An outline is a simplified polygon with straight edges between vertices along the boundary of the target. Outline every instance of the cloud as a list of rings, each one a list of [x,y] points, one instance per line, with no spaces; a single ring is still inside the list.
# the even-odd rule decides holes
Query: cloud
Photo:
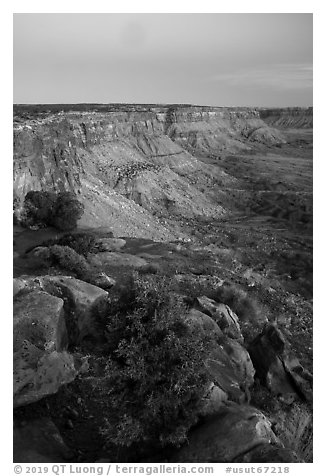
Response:
[[[209,81],[218,82],[226,82],[230,85],[235,86],[253,86],[263,88],[271,88],[279,90],[288,90],[311,89],[313,85],[313,68],[311,64],[278,64],[259,68],[245,69],[228,73],[219,73],[209,78]]]

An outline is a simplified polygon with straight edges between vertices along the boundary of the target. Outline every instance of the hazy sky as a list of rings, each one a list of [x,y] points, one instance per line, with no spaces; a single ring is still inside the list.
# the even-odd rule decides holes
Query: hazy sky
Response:
[[[71,103],[86,102],[105,103],[116,102],[139,103],[185,103],[222,106],[312,106],[312,63],[313,21],[312,14],[273,14],[222,14],[216,13],[172,14],[41,14],[14,14],[14,103]]]

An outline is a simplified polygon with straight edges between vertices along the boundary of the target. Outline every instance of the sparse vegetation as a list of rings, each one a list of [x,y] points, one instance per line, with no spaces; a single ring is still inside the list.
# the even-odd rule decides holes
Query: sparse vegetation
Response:
[[[291,409],[283,415],[283,419],[279,414],[278,423],[275,430],[286,447],[290,448],[296,452],[298,456],[302,458],[307,463],[313,463],[313,425],[311,412],[306,409],[304,405],[300,404],[294,404]]]
[[[119,446],[129,446],[133,444],[155,443],[163,446],[169,444],[179,445],[185,440],[187,431],[197,421],[197,412],[205,386],[210,379],[203,365],[203,360],[209,348],[208,343],[185,324],[184,317],[187,311],[180,299],[171,294],[168,284],[163,279],[136,279],[136,292],[133,310],[126,314],[118,313],[110,318],[108,334],[111,350],[106,369],[106,389],[110,411],[101,430],[108,443],[113,443]]]
[[[96,236],[92,233],[79,232],[81,233],[66,234],[58,239],[49,240],[43,243],[42,246],[48,246],[57,245],[62,246],[69,247],[73,250],[80,255],[87,257],[87,254],[93,252],[95,247],[96,240]]]
[[[24,203],[23,220],[23,224],[30,226],[34,225],[43,226],[48,226],[54,213],[56,198],[56,192],[30,191],[25,197]]]
[[[260,312],[261,314],[261,308],[258,302],[254,298],[249,296],[248,293],[239,287],[234,285],[224,285],[215,289],[215,291],[210,297],[218,302],[221,302],[228,305],[237,315],[242,322],[249,322],[253,323],[258,322],[261,320]]]
[[[226,284],[219,286],[213,286],[213,284],[200,283],[192,281],[183,281],[179,286],[179,291],[187,295],[189,300],[191,298],[193,299],[204,295],[214,300],[219,303],[223,303],[229,306],[238,316],[243,323],[248,322],[255,323],[261,321],[261,307],[255,298],[249,296],[247,292],[240,287],[232,284]]]
[[[77,227],[77,219],[80,219],[84,212],[84,207],[82,203],[78,201],[75,194],[71,192],[59,192],[61,193],[38,191],[31,191],[27,193],[24,202],[24,210],[21,219],[23,225],[28,226],[37,226],[39,227],[52,226],[60,230],[71,230]]]
[[[74,250],[68,246],[52,245],[52,246],[41,248],[41,251],[37,251],[37,255],[42,261],[49,266],[57,266],[63,269],[73,272],[80,279],[88,280],[87,279],[91,270],[91,268],[84,257],[80,255]]]
[[[55,228],[62,230],[71,230],[77,227],[77,220],[80,219],[84,212],[84,205],[80,202],[79,202],[74,194],[70,192],[59,193],[55,204],[54,215],[50,222]]]
[[[150,263],[140,268],[139,273],[142,274],[155,274],[159,273],[160,269],[160,266],[156,263]]]

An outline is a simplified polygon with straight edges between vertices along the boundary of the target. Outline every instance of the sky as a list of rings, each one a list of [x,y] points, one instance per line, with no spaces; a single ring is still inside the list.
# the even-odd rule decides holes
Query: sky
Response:
[[[15,13],[13,48],[14,103],[181,103],[216,106],[264,106],[269,107],[312,106],[313,54],[313,15],[308,13],[225,13],[152,13],[124,14],[102,13]]]

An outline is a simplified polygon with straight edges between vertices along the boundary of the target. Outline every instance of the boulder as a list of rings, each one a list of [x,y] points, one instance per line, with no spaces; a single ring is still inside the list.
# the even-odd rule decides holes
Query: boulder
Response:
[[[27,287],[27,284],[25,280],[20,278],[14,278],[13,281],[13,297],[15,297],[21,291]]]
[[[67,447],[62,438],[57,428],[49,418],[40,418],[28,422],[18,423],[14,426],[13,437],[13,463],[59,463],[73,460],[74,455],[72,450]]]
[[[13,333],[14,342],[13,346],[14,394],[14,407],[37,401],[47,395],[57,392],[61,385],[71,382],[75,377],[77,373],[75,369],[73,357],[64,351],[68,345],[68,337],[63,306],[64,302],[61,298],[53,296],[39,289],[35,289],[30,292],[18,295],[14,302]],[[36,284],[33,280],[32,285]]]
[[[249,355],[245,348],[237,341],[229,338],[225,336],[213,318],[193,307],[187,316],[186,320],[189,325],[199,331],[204,335],[215,338],[215,344],[213,344],[209,357],[204,364],[206,366],[215,385],[232,400],[239,402],[243,402],[249,399],[249,387],[253,384],[255,371]]]
[[[27,340],[41,350],[55,350],[59,351],[66,348],[68,344],[67,332],[64,315],[63,302],[61,298],[53,296],[41,290],[35,290],[17,297],[14,303],[13,312],[14,351],[20,348],[20,344],[23,340]]]
[[[75,278],[68,276],[46,276],[40,278],[42,286],[46,291],[54,295],[60,296],[65,300],[67,308],[67,326],[70,332],[70,339],[71,343],[78,343],[87,336],[98,337],[99,333],[98,325],[94,316],[94,311],[100,306],[106,304],[108,297],[108,292],[98,287]]]
[[[283,360],[284,364],[284,368],[295,384],[296,389],[299,395],[305,399],[308,402],[312,403],[313,399],[312,386],[312,382],[313,378],[310,372],[303,367],[300,362],[299,359],[292,354],[289,353]]]
[[[310,402],[312,401],[312,377],[310,373],[304,369],[291,350],[291,346],[277,326],[276,324],[268,324],[265,328],[262,333],[257,336],[250,345],[248,349],[258,377],[262,383],[274,394],[282,397],[290,404],[295,398],[300,397]]]
[[[232,343],[230,338],[229,344],[217,345],[213,348],[208,358],[205,363],[213,382],[227,394],[228,398],[239,403],[242,403],[250,399],[249,388],[253,382],[254,370],[247,352],[244,348],[235,347],[235,341]]]
[[[102,252],[95,255],[91,254],[88,255],[88,261],[91,265],[96,266],[128,267],[137,268],[135,269],[141,268],[147,265],[147,261],[140,257],[132,255],[127,253],[109,252]]]
[[[221,303],[217,303],[213,300],[205,296],[197,297],[197,302],[200,310],[206,313],[214,319],[217,323],[225,335],[243,342],[243,337],[242,335],[238,317],[227,305]]]
[[[189,432],[188,438],[188,442],[173,454],[173,462],[202,463],[222,463],[231,462],[240,456],[250,451],[259,445],[268,444],[281,444],[272,430],[270,421],[259,411],[252,407],[245,405],[227,404],[216,414],[205,419],[204,423]]]
[[[192,308],[189,312],[186,319],[187,323],[192,327],[197,329],[204,334],[210,336],[214,335],[218,338],[223,338],[223,333],[215,321],[211,317],[196,309]]]
[[[237,341],[233,339],[225,339],[221,344],[221,346],[228,356],[233,365],[237,372],[240,377],[239,380],[241,388],[242,388],[246,391],[252,386],[254,382],[255,370],[249,354],[247,350]]]
[[[114,279],[103,272],[100,272],[93,276],[92,277],[92,284],[105,290],[108,289],[112,288],[116,283]]]
[[[74,357],[66,352],[60,352],[55,351],[49,352],[43,352],[37,347],[26,340],[22,342],[21,349],[14,352],[13,363],[14,371],[13,375],[14,407],[18,407],[24,405],[37,401],[48,395],[56,393],[62,385],[69,383],[74,380],[77,374],[74,364]]]
[[[220,388],[213,383],[208,386],[207,392],[202,399],[202,405],[199,412],[198,416],[205,417],[217,413],[225,402],[228,400],[227,394]]]
[[[262,444],[250,451],[242,455],[233,462],[240,463],[304,463],[293,450],[287,448],[283,448],[277,445],[266,444]]]
[[[28,292],[35,291],[42,291],[41,283],[38,277],[37,276],[23,275],[22,275],[18,277],[13,279],[13,288],[14,290],[13,294],[14,300],[15,302],[18,297],[21,297],[20,294],[21,291],[24,290],[24,294],[27,294]]]

